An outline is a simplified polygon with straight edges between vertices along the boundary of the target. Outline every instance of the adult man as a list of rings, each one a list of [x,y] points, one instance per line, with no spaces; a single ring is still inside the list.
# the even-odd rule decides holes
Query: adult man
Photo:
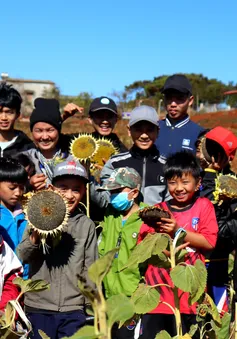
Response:
[[[169,154],[177,152],[186,149],[195,153],[196,149],[195,144],[199,134],[204,130],[202,127],[190,120],[188,113],[188,108],[192,105],[194,98],[192,94],[192,88],[190,83],[186,76],[178,74],[175,74],[167,78],[167,79],[162,90],[164,97],[164,102],[167,113],[166,118],[160,121],[160,129],[159,136],[155,143],[160,152],[161,157],[165,159],[167,158]]]

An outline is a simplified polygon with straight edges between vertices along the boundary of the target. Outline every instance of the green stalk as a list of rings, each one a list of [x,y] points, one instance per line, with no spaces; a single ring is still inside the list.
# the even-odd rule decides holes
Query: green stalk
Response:
[[[176,326],[177,336],[182,336],[182,325],[181,320],[180,307],[178,293],[178,288],[175,286],[174,285],[173,291],[174,295],[175,307],[175,316]],[[175,250],[173,247],[172,239],[170,237],[169,241],[170,245],[170,251],[171,267],[173,270],[176,266],[175,257]]]

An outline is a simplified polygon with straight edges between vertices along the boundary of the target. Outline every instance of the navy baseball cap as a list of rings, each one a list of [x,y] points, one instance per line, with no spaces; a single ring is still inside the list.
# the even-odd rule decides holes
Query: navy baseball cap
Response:
[[[94,112],[101,110],[107,110],[112,112],[117,115],[118,114],[117,109],[117,107],[114,101],[110,98],[103,96],[102,97],[98,97],[93,100],[90,106],[89,111],[89,115]]]
[[[191,84],[185,75],[179,74],[175,74],[169,77],[168,77],[165,83],[163,88],[162,88],[161,92],[164,93],[169,90],[175,90],[185,94],[192,94],[192,88]]]

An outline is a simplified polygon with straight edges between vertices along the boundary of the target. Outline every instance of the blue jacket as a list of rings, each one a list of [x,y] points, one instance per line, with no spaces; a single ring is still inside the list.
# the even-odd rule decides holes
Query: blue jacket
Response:
[[[27,222],[21,208],[15,209],[13,213],[8,209],[2,205],[0,203],[0,233],[2,236],[4,240],[11,248],[15,253],[16,251],[16,247],[18,246],[22,239],[24,231],[27,225]],[[27,279],[28,273],[28,269],[27,265],[24,265],[24,270],[23,277]]]
[[[166,119],[159,121],[160,129],[158,137],[155,144],[160,153],[161,158],[166,159],[170,154],[178,152],[182,150],[188,150],[196,154],[196,148],[195,143],[198,138],[199,134],[205,129],[194,122],[190,120],[188,115],[181,120],[174,124],[171,123],[167,116]]]

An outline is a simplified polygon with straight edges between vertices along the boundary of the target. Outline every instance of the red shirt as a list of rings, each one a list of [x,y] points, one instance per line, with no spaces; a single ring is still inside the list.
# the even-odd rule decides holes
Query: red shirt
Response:
[[[179,226],[185,229],[185,230],[197,233],[202,234],[210,244],[214,247],[217,239],[218,228],[214,208],[211,202],[206,198],[198,198],[192,205],[181,210],[177,210],[172,208],[168,208],[167,203],[158,204],[165,209],[170,209]],[[173,287],[173,284],[169,274],[169,270],[148,265],[148,268],[145,275],[146,281],[148,285],[167,284]],[[172,310],[166,305],[161,302],[164,301],[174,307],[174,299],[172,290],[168,287],[161,286],[157,288],[160,293],[160,303],[151,313],[173,314]],[[189,306],[188,299],[189,294],[179,291],[179,295],[181,295],[180,302],[180,309],[181,313],[190,314],[196,314],[196,304]],[[186,248],[188,252],[185,258],[185,262],[193,265],[198,258],[204,262],[204,256],[201,254],[200,249],[190,248]],[[148,233],[154,233],[154,228],[147,225],[143,224],[140,231],[138,242],[142,241]]]

